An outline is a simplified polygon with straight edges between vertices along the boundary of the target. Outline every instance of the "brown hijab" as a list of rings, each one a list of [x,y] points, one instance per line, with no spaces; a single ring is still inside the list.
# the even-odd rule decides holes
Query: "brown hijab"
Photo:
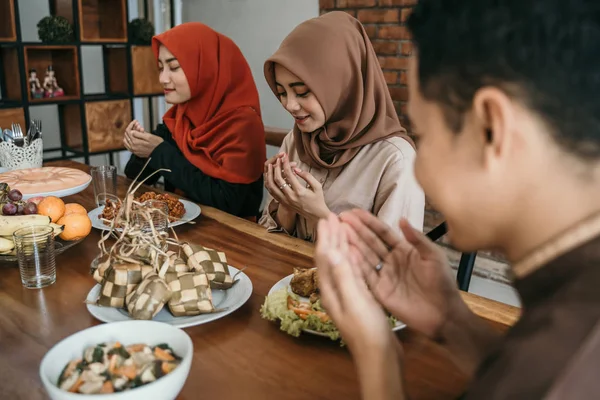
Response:
[[[303,162],[316,167],[330,169],[340,167],[351,161],[362,146],[394,136],[401,136],[414,145],[399,121],[375,52],[364,28],[358,20],[343,12],[331,12],[309,20],[296,27],[285,39],[277,51],[265,63],[265,77],[273,92],[277,95],[273,65],[279,64],[300,78],[314,94],[324,110],[326,121],[324,127],[309,134],[303,133],[294,125],[294,135],[300,158]]]

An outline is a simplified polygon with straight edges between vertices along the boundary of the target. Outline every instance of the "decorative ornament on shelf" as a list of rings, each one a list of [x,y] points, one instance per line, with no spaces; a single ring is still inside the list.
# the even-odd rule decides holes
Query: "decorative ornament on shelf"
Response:
[[[36,69],[30,69],[29,72],[29,84],[30,88],[31,96],[34,99],[39,99],[44,97],[44,91],[41,86],[39,79],[37,76],[37,72]]]
[[[39,21],[37,25],[39,39],[46,44],[60,44],[71,43],[74,41],[73,28],[70,22],[66,18],[58,16],[46,16]]]
[[[49,98],[52,97],[59,97],[64,95],[63,89],[58,86],[54,71],[52,65],[49,65],[46,70],[46,75],[44,79],[44,83],[43,85],[45,92],[45,97]]]
[[[145,19],[141,18],[136,18],[129,22],[128,29],[131,44],[138,45],[150,45],[152,38],[155,34],[155,29],[151,22]]]

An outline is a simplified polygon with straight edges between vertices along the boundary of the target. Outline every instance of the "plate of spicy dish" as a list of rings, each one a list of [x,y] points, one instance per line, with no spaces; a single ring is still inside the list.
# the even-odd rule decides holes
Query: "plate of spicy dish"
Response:
[[[165,202],[169,210],[169,228],[185,224],[197,218],[201,213],[201,208],[196,203],[181,199],[166,193],[146,192],[133,200],[138,203],[143,203],[149,200],[156,200]],[[106,205],[98,207],[88,213],[90,219],[94,228],[101,230],[110,230],[112,221],[119,211],[121,203],[115,196],[115,200],[107,199]]]

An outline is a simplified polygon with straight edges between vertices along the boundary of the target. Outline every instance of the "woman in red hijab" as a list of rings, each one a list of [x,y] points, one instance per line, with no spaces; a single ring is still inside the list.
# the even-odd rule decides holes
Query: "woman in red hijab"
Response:
[[[147,159],[152,158],[143,176],[163,167],[172,172],[161,172],[169,189],[177,189],[194,201],[243,217],[253,217],[257,215],[262,198],[262,176],[266,153],[264,130],[260,114],[258,93],[248,64],[241,52],[232,40],[201,23],[193,22],[180,25],[153,38],[152,47],[157,59],[161,83],[164,88],[166,102],[173,105],[163,116],[163,121],[153,133],[147,133],[138,121],[132,121],[126,129],[124,143],[126,148],[133,153],[125,169],[126,175],[131,178],[137,176]]]

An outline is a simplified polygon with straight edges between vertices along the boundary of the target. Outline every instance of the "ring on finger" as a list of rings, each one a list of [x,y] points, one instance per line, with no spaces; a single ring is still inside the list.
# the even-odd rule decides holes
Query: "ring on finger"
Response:
[[[382,269],[383,267],[383,263],[381,262],[377,264],[374,268],[377,273],[379,273]]]
[[[287,183],[285,183],[278,188],[281,190],[282,190],[289,186],[289,184]]]

